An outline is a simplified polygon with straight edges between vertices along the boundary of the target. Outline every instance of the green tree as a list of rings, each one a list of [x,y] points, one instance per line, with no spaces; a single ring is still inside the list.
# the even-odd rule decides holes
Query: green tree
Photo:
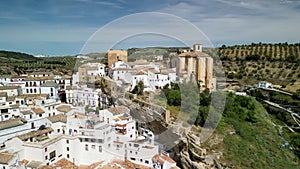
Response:
[[[144,83],[141,81],[139,81],[132,91],[133,94],[142,95],[143,95],[144,87]]]

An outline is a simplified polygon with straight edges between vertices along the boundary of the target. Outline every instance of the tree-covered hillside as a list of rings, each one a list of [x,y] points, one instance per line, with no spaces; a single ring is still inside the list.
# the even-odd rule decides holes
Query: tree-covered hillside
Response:
[[[300,43],[291,44],[285,43],[272,44],[258,43],[253,43],[249,45],[245,45],[223,46],[217,49],[216,53],[220,56],[225,73],[227,78],[237,80],[243,84],[251,85],[260,81],[268,81],[274,84],[281,85],[284,87],[289,86],[286,90],[295,91],[297,90],[297,82],[300,78]],[[206,50],[206,52],[212,54],[212,50]]]

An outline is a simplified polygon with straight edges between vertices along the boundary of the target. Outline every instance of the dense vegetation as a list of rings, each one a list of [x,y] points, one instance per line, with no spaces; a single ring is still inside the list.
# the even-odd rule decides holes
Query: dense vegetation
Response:
[[[298,152],[294,149],[299,149],[299,143],[293,144],[300,140],[295,134],[291,140],[290,145],[286,146],[286,138],[278,134],[277,127],[273,125],[272,119],[261,104],[256,101],[252,98],[245,97],[232,94],[228,94],[226,104],[226,108],[222,119],[217,129],[217,135],[224,138],[220,145],[211,146],[210,151],[219,149],[223,150],[224,156],[222,160],[226,163],[233,166],[236,168],[298,168],[299,164],[299,157],[295,156]]]
[[[221,161],[229,166],[236,168],[297,168],[299,164],[300,147],[299,143],[300,139],[300,134],[297,132],[290,132],[287,128],[282,129],[280,125],[292,125],[294,124],[289,113],[272,107],[268,107],[260,103],[253,98],[249,97],[235,95],[231,93],[226,93],[218,92],[214,95],[227,95],[226,99],[225,108],[222,118],[213,137],[206,142],[203,147],[214,153],[220,151],[224,153]],[[188,123],[203,126],[207,120],[208,115],[214,107],[211,106],[211,94],[207,90],[196,96],[188,91],[194,91],[185,89],[190,88],[190,84],[172,84],[170,88],[165,87],[160,94],[160,98],[166,98],[166,102],[170,110],[184,111],[188,112],[189,118],[186,119]],[[272,93],[271,101],[280,100],[290,98],[276,93]],[[219,144],[212,143],[219,139],[223,140]],[[187,100],[182,103],[186,96],[189,96],[190,100]],[[192,107],[190,110],[181,107]],[[197,100],[197,106],[194,105],[196,102],[191,100]]]

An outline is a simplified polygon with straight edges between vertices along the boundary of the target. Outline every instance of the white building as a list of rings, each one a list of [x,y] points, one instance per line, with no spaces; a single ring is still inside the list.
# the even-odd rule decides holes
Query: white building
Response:
[[[261,82],[260,82],[254,86],[258,87],[256,88],[271,88],[272,84],[268,82],[263,81]]]

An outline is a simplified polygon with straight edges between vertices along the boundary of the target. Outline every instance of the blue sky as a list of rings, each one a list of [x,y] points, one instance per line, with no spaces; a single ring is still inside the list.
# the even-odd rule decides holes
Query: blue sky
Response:
[[[101,48],[102,44],[107,42],[111,39],[117,40],[112,37],[119,32],[125,32],[129,30],[133,30],[137,27],[146,29],[150,27],[158,28],[163,32],[169,32],[184,31],[187,24],[193,24],[211,41],[213,46],[218,46],[222,44],[241,44],[255,42],[299,42],[300,28],[300,2],[296,0],[254,0],[250,1],[242,0],[185,0],[181,1],[173,0],[126,0],[109,0],[105,1],[89,0],[45,0],[41,1],[31,0],[9,0],[11,1],[0,1],[1,10],[0,11],[0,50],[6,50],[19,51],[35,55],[39,54],[50,55],[74,55],[82,52],[83,47],[93,34],[98,35],[95,32],[105,26],[110,30],[114,31],[104,33],[100,31],[99,37],[102,41],[94,44],[100,45],[90,51],[97,52],[103,52],[107,48]],[[151,46],[166,46],[179,45],[184,44],[171,38],[159,38],[155,35],[151,37],[147,35],[142,38],[132,38],[114,47],[121,48]],[[182,18],[182,22],[175,19],[172,24],[168,23],[169,19],[161,19],[168,24],[164,26],[158,16],[155,21],[140,15],[122,20],[123,25],[109,24],[116,19],[129,15],[144,12],[155,12],[171,14],[171,15],[164,15],[172,19],[176,17]],[[191,32],[186,31],[185,45],[189,45],[204,40],[195,38]]]

